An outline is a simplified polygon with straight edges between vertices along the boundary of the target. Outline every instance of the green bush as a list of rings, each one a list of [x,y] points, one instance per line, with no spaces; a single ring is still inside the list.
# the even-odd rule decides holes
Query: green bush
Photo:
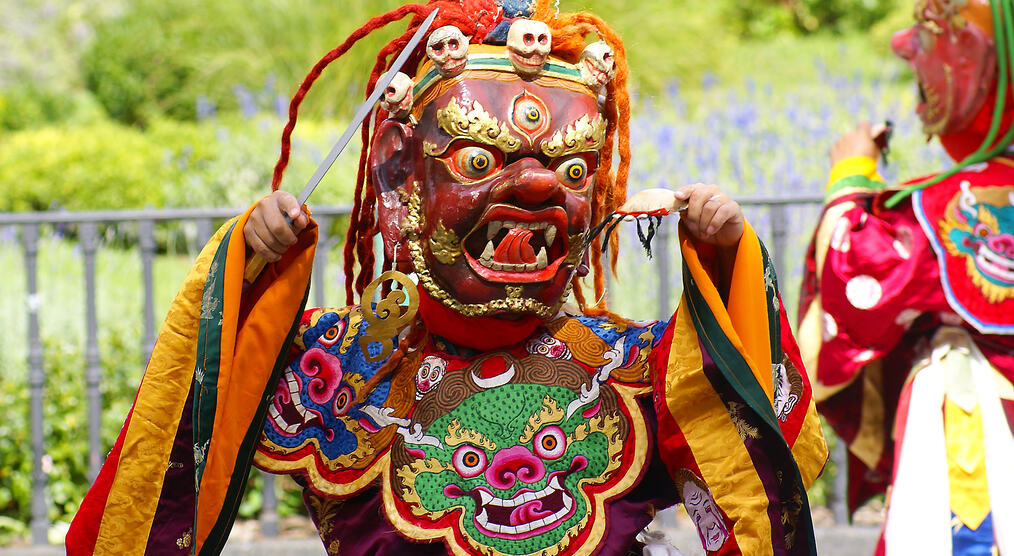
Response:
[[[164,204],[163,182],[174,177],[174,173],[163,162],[163,149],[136,130],[108,123],[63,128],[49,127],[12,133],[0,141],[0,211],[45,210],[59,208],[74,210],[160,206]]]
[[[122,16],[97,26],[96,38],[81,60],[85,83],[113,118],[123,122],[146,124],[160,114],[179,119],[195,119],[199,98],[227,112],[238,107],[235,87],[258,91],[270,106],[278,94],[287,99],[312,65],[367,19],[402,3],[396,0],[383,0],[371,3],[344,3],[339,7],[332,2],[312,1],[285,6],[271,0],[220,0],[214,3],[197,0],[143,0],[132,3]],[[335,113],[354,103],[379,47],[397,33],[397,25],[363,41],[369,45],[360,48],[328,70],[329,82],[320,87],[328,92],[308,102],[319,113]],[[275,92],[272,79],[276,79],[285,88]]]
[[[88,407],[85,386],[83,353],[76,339],[60,336],[47,338],[43,341],[45,378],[43,403],[44,444],[45,450],[43,469],[46,474],[50,522],[70,522],[90,484],[88,477]],[[27,377],[5,375],[0,383],[0,407],[5,417],[0,423],[0,545],[26,532],[16,524],[27,524],[31,516],[32,484],[32,457],[29,416],[29,393]],[[103,455],[110,449],[128,411],[139,381],[141,364],[139,352],[138,331],[112,330],[107,328],[99,339],[103,361],[101,389],[104,401],[101,435],[107,442],[101,447]]]
[[[95,120],[98,113],[96,105],[89,95],[81,92],[67,93],[41,88],[33,84],[20,84],[0,92],[0,129],[11,131],[76,120]]]
[[[272,117],[262,116],[254,119],[218,118],[198,123],[161,119],[153,121],[145,131],[107,122],[81,126],[50,127],[14,132],[0,139],[0,211],[117,209],[172,206],[245,207],[269,191],[272,171],[279,152],[279,138],[282,122]],[[282,187],[298,192],[329,149],[341,126],[336,122],[301,121],[295,133],[292,159]],[[338,204],[350,202],[358,151],[354,144],[339,159],[314,197],[315,204]]]
[[[165,189],[166,204],[170,206],[246,207],[270,191],[271,176],[279,151],[279,139],[283,123],[273,117],[262,116],[248,120],[237,117],[219,118],[198,123],[161,119],[152,124],[144,135],[165,150],[165,157],[178,178]],[[331,147],[342,127],[340,122],[323,122],[308,119],[300,121],[294,133],[292,155],[281,187],[292,192],[299,192]],[[313,196],[313,204],[341,204],[350,202],[358,155],[358,146],[353,143],[342,154]]]
[[[369,18],[403,3],[397,0],[340,4],[315,0],[281,6],[272,0],[221,0],[217,2],[140,0],[131,4],[119,18],[98,25],[94,42],[82,57],[82,71],[86,85],[113,118],[125,123],[146,125],[160,116],[186,120],[198,117],[198,105],[216,107],[220,114],[241,109],[244,113],[286,102],[312,65]],[[660,91],[675,75],[695,83],[704,72],[726,64],[740,38],[819,31],[846,32],[866,31],[871,25],[899,9],[902,0],[770,0],[702,2],[696,3],[655,0],[621,3],[602,0],[574,0],[561,3],[562,11],[588,10],[601,16],[625,39],[634,87],[650,94]],[[379,48],[405,27],[399,23],[373,33],[325,71],[306,100],[305,113],[315,117],[347,113],[362,97],[361,88]]]

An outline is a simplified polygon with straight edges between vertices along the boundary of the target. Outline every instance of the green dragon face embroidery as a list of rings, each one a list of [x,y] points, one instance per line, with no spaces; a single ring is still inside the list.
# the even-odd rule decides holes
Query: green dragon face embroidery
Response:
[[[1014,296],[1014,187],[969,187],[968,182],[962,182],[960,193],[949,203],[945,216],[941,223],[942,238],[947,249],[952,255],[966,258],[967,275],[991,302],[996,303]]]
[[[555,364],[537,355],[509,369],[510,381],[482,389],[467,368],[445,376],[434,397],[427,397],[414,414],[424,423],[418,444],[406,441],[400,458],[395,454],[394,487],[416,518],[437,519],[457,511],[457,525],[462,536],[475,551],[508,554],[557,554],[586,526],[593,512],[586,486],[604,484],[621,464],[622,440],[630,427],[616,408],[616,394],[605,386],[596,399],[571,404],[580,398],[580,384],[589,380],[588,372],[567,361],[570,386],[545,385],[525,380],[534,360],[543,366]],[[446,411],[423,407],[428,400],[442,398]],[[435,418],[425,419],[428,412]]]

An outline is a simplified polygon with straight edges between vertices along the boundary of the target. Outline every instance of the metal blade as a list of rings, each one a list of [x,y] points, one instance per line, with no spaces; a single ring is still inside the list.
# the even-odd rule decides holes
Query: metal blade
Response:
[[[395,60],[390,68],[378,81],[374,89],[367,98],[358,108],[345,131],[334,145],[326,158],[322,161],[297,198],[298,203],[302,206],[311,194],[355,133],[363,121],[370,115],[374,106],[397,72],[403,67],[411,53],[419,43],[432,24],[439,10],[435,8],[423,22],[411,38],[406,46]]]

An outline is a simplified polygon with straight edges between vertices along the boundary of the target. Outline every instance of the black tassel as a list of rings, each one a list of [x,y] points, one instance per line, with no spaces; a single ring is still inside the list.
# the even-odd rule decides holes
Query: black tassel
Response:
[[[647,221],[647,231],[646,234],[642,227],[642,219],[637,219],[637,228],[638,238],[642,246],[645,250],[647,256],[650,260],[653,256],[651,248],[651,242],[661,224],[661,216],[648,216]]]
[[[594,240],[597,237],[604,232],[601,249],[603,253],[607,252],[609,245],[609,239],[616,228],[624,218],[615,212],[613,212],[596,225],[589,230],[583,249],[586,249]],[[662,215],[650,215],[647,219],[647,231],[642,226],[642,218],[636,218],[638,239],[650,260],[653,256],[651,246],[651,242],[655,235],[661,225],[662,219]]]

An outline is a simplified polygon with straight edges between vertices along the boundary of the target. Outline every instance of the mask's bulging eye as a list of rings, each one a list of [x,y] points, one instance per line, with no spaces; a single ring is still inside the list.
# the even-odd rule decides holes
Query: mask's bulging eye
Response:
[[[487,463],[487,458],[485,452],[477,448],[467,444],[462,444],[454,453],[452,459],[455,470],[464,478],[469,478],[477,476],[484,471]]]
[[[470,180],[478,180],[488,176],[498,169],[498,160],[492,152],[482,147],[472,145],[461,148],[452,153],[450,160],[452,170],[461,177]]]
[[[581,157],[575,157],[565,160],[557,166],[556,173],[560,182],[572,188],[581,188],[585,183],[589,173],[587,162]]]
[[[533,445],[535,454],[544,459],[556,459],[562,456],[566,450],[567,446],[567,438],[560,427],[553,425],[544,428],[537,433],[533,439]]]
[[[344,321],[339,321],[328,329],[318,340],[323,346],[328,347],[333,346],[342,336],[344,329]]]

